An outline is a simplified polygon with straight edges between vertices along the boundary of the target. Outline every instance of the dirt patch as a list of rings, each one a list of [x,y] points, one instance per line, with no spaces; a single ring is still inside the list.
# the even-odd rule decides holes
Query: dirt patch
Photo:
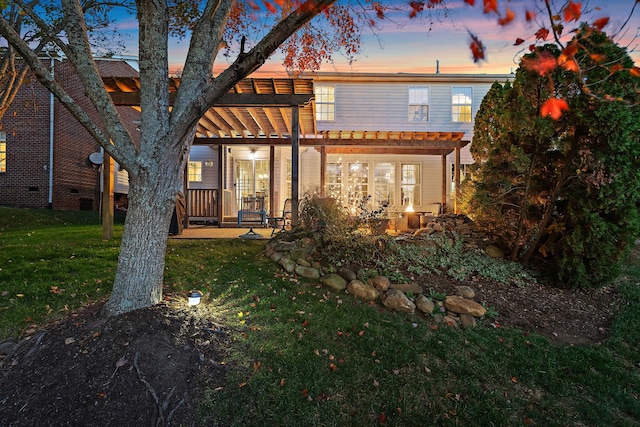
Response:
[[[206,305],[187,307],[183,299],[173,302],[170,297],[166,303],[150,308],[107,319],[99,319],[98,314],[102,304],[93,305],[39,331],[21,341],[13,353],[0,361],[0,418],[2,426],[33,426],[37,425],[66,426],[92,425],[96,426],[197,425],[198,403],[204,392],[223,385],[228,366],[222,364],[229,339],[228,331],[216,323]]]
[[[178,425],[187,426],[198,425],[198,403],[206,391],[224,386],[228,366],[223,363],[231,343],[232,332],[219,323],[215,313],[216,308],[203,305],[187,307],[184,298],[170,294],[163,304],[112,318],[100,319],[97,315],[102,304],[95,304],[42,329],[20,341],[10,354],[0,359],[0,418],[3,426],[30,426],[39,425],[62,426],[93,425],[97,426]],[[420,277],[420,281],[435,291],[454,295],[457,286],[466,285],[476,289],[476,300],[498,312],[498,318],[483,323],[482,327],[516,327],[528,332],[538,333],[561,345],[580,345],[601,342],[607,338],[608,329],[619,308],[620,300],[614,285],[602,289],[582,291],[561,290],[533,284],[522,288],[478,280],[462,283],[440,275]],[[637,247],[632,256],[638,257],[639,252]]]

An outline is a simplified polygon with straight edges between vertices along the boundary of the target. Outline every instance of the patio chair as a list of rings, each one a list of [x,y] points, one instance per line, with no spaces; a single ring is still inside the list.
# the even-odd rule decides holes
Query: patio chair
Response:
[[[272,215],[266,218],[269,224],[272,228],[271,237],[275,234],[277,229],[280,228],[279,232],[285,230],[287,225],[290,223],[292,211],[292,205],[293,207],[292,199],[286,199],[283,208],[281,212],[272,212]]]
[[[267,227],[267,218],[266,211],[264,207],[264,197],[251,196],[241,197],[241,208],[238,212],[238,226],[241,227],[249,226],[250,230],[244,236],[260,236],[253,229],[254,226]]]

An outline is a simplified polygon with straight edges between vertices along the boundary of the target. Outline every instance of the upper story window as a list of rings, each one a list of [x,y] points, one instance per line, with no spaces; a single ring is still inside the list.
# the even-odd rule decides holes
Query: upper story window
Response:
[[[408,121],[414,123],[425,123],[429,121],[429,91],[428,87],[420,86],[410,86],[408,96]]]
[[[6,133],[4,132],[0,132],[0,173],[2,173],[6,172],[7,162],[7,156],[6,137]]]
[[[200,161],[189,161],[188,174],[188,180],[191,182],[202,182],[202,162]]]
[[[452,87],[452,122],[466,122],[470,123],[472,120],[472,87]]]
[[[316,120],[321,121],[331,121],[335,120],[335,87],[326,85],[317,85],[314,87],[316,110]]]

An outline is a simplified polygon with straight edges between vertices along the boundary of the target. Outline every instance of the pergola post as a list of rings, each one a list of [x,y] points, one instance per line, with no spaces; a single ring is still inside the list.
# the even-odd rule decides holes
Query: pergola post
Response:
[[[447,163],[445,154],[441,154],[441,169],[442,173],[441,177],[442,181],[441,194],[441,203],[442,207],[441,209],[441,213],[445,212],[447,204]]]
[[[292,210],[291,223],[292,227],[297,227],[299,220],[298,216],[299,210],[299,105],[293,105],[292,108],[291,126],[292,132],[291,138],[292,150],[292,187],[291,191],[292,199]]]
[[[325,192],[326,176],[326,164],[327,158],[326,147],[321,145],[320,150],[321,159],[320,180],[320,192],[322,197],[326,196]]]
[[[114,184],[113,167],[114,165],[112,157],[105,151],[103,151],[103,181],[102,204],[102,210],[101,214],[103,235],[103,240],[109,240],[113,238],[114,218]]]
[[[461,181],[460,171],[461,153],[460,145],[456,145],[454,150],[455,160],[455,170],[454,174],[455,184],[454,207],[454,213],[457,214],[459,213],[459,201],[461,193],[460,187]]]

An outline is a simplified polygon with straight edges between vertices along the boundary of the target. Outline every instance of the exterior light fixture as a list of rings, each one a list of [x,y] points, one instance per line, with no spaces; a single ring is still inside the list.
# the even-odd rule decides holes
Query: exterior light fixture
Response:
[[[214,164],[212,160],[210,159],[209,159],[205,161],[204,164],[207,167],[213,167],[213,163]]]
[[[191,306],[198,305],[200,302],[202,296],[202,292],[197,290],[191,290],[188,294],[188,305]]]

